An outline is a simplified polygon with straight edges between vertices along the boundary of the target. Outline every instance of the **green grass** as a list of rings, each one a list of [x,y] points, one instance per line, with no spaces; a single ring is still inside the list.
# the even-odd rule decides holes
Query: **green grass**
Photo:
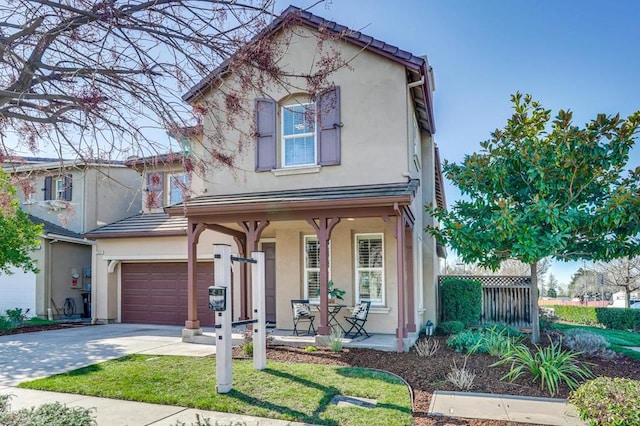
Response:
[[[42,319],[37,317],[33,317],[29,319],[24,321],[23,320],[23,325],[49,325],[54,324],[57,322],[55,321],[51,321],[46,319]]]
[[[596,327],[561,323],[554,323],[553,328],[560,331],[565,331],[571,329],[582,329],[604,337],[611,345],[610,349],[616,352],[618,352],[636,360],[640,360],[640,352],[638,352],[628,348],[629,347],[640,347],[640,333],[618,330],[613,330]]]
[[[408,425],[412,424],[411,402],[409,390],[404,382],[391,374],[362,368],[329,366],[312,364],[293,364],[270,361],[267,369],[260,371],[253,370],[252,360],[233,360],[233,390],[227,394],[216,394],[215,389],[215,358],[209,357],[202,358],[169,356],[131,355],[125,357],[42,379],[23,383],[19,387],[81,394],[152,403],[183,406],[201,409],[250,415],[316,424],[337,425]],[[377,399],[377,406],[371,410],[357,407],[339,407],[329,403],[335,395],[343,395]]]

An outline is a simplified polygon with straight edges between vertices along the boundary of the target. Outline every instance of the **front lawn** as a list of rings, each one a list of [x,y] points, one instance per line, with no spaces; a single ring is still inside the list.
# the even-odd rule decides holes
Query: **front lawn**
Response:
[[[253,370],[252,360],[233,360],[234,388],[229,394],[215,394],[215,357],[202,358],[169,356],[131,355],[125,357],[42,379],[23,383],[19,387],[81,394],[152,403],[183,406],[201,409],[250,415],[316,424],[365,425],[379,424],[394,425],[412,425],[411,399],[409,390],[403,381],[387,373],[362,368],[325,365],[289,363],[270,361],[267,369],[260,371]],[[356,407],[339,407],[329,402],[337,395],[359,397],[377,400],[376,406],[371,409]]]
[[[610,349],[640,361],[640,352],[638,352],[628,348],[629,347],[640,347],[640,333],[636,333],[622,330],[613,330],[596,327],[562,323],[554,323],[553,328],[559,331],[566,331],[570,329],[581,329],[604,337],[611,345]]]

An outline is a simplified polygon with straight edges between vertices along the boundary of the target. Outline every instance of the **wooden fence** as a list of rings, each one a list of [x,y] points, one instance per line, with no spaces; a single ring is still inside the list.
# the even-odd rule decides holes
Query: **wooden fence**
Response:
[[[443,280],[449,278],[470,279],[480,281],[482,285],[482,311],[479,325],[495,322],[505,323],[520,328],[528,328],[532,327],[531,316],[531,302],[530,277],[526,276],[480,276],[458,275],[438,276],[438,286],[439,291]],[[438,300],[440,317],[442,321],[443,308],[439,297]]]

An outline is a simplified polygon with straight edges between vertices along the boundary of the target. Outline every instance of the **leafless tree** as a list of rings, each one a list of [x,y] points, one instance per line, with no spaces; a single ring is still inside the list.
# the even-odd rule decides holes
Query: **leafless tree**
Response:
[[[514,259],[510,259],[502,262],[499,268],[495,271],[482,267],[477,264],[467,264],[456,262],[447,264],[446,273],[450,275],[499,275],[522,276],[526,276],[530,275],[530,266]],[[545,275],[551,267],[552,261],[550,258],[545,258],[538,263],[537,271],[538,277],[538,282],[542,282]]]
[[[625,306],[629,308],[631,293],[640,290],[640,256],[634,257],[623,257],[607,263],[602,262],[595,265],[595,269],[600,279],[603,280],[603,285],[615,287],[625,292]]]
[[[101,159],[156,155],[170,150],[168,133],[176,136],[184,129],[196,129],[208,106],[191,106],[181,100],[181,95],[206,77],[217,67],[225,74],[236,73],[241,83],[240,88],[225,93],[224,106],[238,115],[250,104],[242,100],[243,92],[295,77],[278,62],[287,46],[272,42],[263,37],[273,19],[274,0],[13,0],[0,3],[0,158],[22,152],[40,153],[54,150],[60,158]],[[317,57],[318,65],[296,75],[311,92],[321,90],[328,74],[344,64],[332,49],[322,50],[320,36]],[[233,156],[212,152],[209,160],[226,166],[233,165]],[[296,18],[292,15],[289,19],[293,25]]]

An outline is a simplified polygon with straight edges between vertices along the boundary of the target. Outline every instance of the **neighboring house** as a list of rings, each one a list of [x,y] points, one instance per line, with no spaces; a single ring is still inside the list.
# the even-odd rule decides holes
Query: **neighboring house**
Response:
[[[242,256],[259,249],[266,253],[266,319],[281,329],[293,329],[290,299],[307,298],[321,305],[316,323],[319,333],[327,335],[327,297],[318,292],[329,279],[346,292],[345,303],[350,306],[367,299],[372,306],[366,328],[369,332],[396,335],[398,351],[409,347],[428,320],[436,321],[436,285],[443,248],[422,230],[434,221],[424,213],[424,204],[445,204],[437,147],[433,139],[433,74],[426,57],[420,57],[291,6],[261,36],[289,42],[282,61],[293,69],[309,69],[314,60],[318,30],[346,34],[342,41],[326,40],[352,64],[331,74],[332,88],[315,98],[285,85],[274,85],[266,92],[246,93],[255,108],[255,123],[236,123],[243,134],[255,133],[257,139],[234,158],[234,170],[220,169],[201,175],[197,168],[189,177],[189,199],[170,199],[171,183],[165,178],[181,171],[181,165],[147,167],[145,214],[97,229],[86,236],[96,240],[95,288],[96,320],[185,324],[185,341],[201,333],[201,326],[213,324],[207,308],[206,287],[213,282],[212,243],[228,243]],[[235,75],[223,65],[183,97],[194,107],[221,96],[217,84],[233,88]],[[205,116],[200,134],[193,136],[189,155],[199,159],[223,145],[211,146],[221,139],[215,130],[224,112]],[[235,263],[232,305],[234,320],[251,316],[249,271]],[[223,139],[232,154],[239,134],[230,130]],[[160,164],[153,159],[141,159],[135,164]],[[163,213],[156,212],[158,198],[166,206]],[[294,27],[284,25],[295,14]]]
[[[43,224],[43,233],[40,248],[32,254],[40,273],[34,274],[17,271],[14,275],[3,276],[0,282],[0,293],[3,306],[9,304],[6,300],[23,301],[33,314],[45,318],[50,314],[55,317],[63,315],[63,304],[68,297],[74,300],[77,314],[82,314],[83,299],[81,293],[91,290],[92,276],[92,242],[84,238],[82,234],[107,223],[136,214],[141,210],[140,176],[122,163],[87,163],[76,161],[28,158],[26,159],[12,159],[11,166],[6,168],[17,182],[21,208],[28,213],[34,223]],[[22,294],[14,294],[17,288]]]

